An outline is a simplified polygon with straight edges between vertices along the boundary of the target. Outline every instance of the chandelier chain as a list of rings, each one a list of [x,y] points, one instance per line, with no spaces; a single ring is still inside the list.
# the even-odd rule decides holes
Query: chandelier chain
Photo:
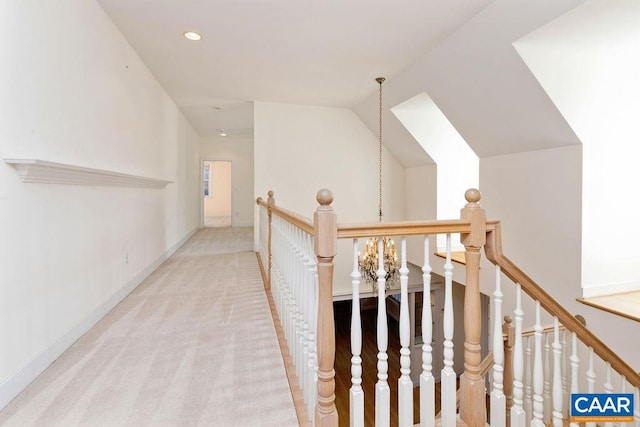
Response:
[[[383,189],[382,166],[382,84],[385,79],[383,78],[377,78],[379,85],[379,222],[382,222],[382,197]]]

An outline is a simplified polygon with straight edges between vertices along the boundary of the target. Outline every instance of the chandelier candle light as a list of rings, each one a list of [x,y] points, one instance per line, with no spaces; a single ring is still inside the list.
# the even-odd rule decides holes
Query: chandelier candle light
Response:
[[[382,258],[384,268],[386,272],[385,280],[387,288],[393,282],[397,282],[399,267],[397,254],[394,241],[388,237],[379,238],[374,237],[366,241],[364,254],[358,254],[359,260],[359,268],[368,283],[376,283],[378,279],[379,260]],[[382,183],[383,185],[382,173],[382,84],[385,80],[384,76],[375,79],[379,86],[379,202],[378,211],[379,221],[382,222]]]

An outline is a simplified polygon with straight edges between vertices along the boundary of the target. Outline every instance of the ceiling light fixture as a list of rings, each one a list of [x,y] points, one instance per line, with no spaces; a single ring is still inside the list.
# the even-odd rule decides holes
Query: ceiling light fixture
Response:
[[[222,129],[218,129],[219,133],[220,136],[225,137],[227,136],[227,133]]]
[[[364,276],[367,283],[374,283],[378,280],[379,256],[382,255],[383,265],[386,272],[386,286],[389,287],[392,283],[396,284],[399,276],[399,266],[397,254],[394,242],[391,238],[387,237],[380,238],[375,237],[367,240],[364,254],[358,254],[360,270]],[[382,222],[382,191],[383,187],[382,164],[383,145],[382,140],[382,115],[383,111],[382,96],[382,84],[385,80],[384,76],[375,79],[379,86],[379,143],[378,182],[379,186],[378,201],[378,212],[379,222]]]
[[[183,35],[184,37],[192,41],[198,41],[202,39],[202,37],[199,33],[192,31],[187,31],[183,33]]]

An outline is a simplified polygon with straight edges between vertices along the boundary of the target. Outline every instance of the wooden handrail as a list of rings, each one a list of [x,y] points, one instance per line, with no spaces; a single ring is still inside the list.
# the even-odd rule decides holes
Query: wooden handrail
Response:
[[[455,233],[469,233],[471,229],[471,225],[470,221],[458,219],[452,220],[410,221],[363,223],[358,223],[338,224],[338,239],[357,238],[403,236]],[[487,220],[486,227],[487,232],[492,231],[499,220]]]
[[[259,196],[256,200],[256,204],[263,207],[268,208],[268,206],[266,202],[260,197]]]
[[[355,238],[380,237],[422,235],[429,234],[458,233],[468,233],[471,227],[470,222],[463,220],[443,220],[439,221],[424,221],[372,223],[338,224],[338,239]]]
[[[274,214],[284,219],[288,222],[292,224],[301,229],[309,234],[314,235],[313,224],[310,219],[291,211],[281,208],[277,206],[268,206],[261,197],[258,197],[256,201],[257,204],[266,208],[270,210]]]
[[[486,255],[489,260],[500,267],[502,272],[515,283],[519,283],[524,291],[535,300],[539,302],[544,309],[558,318],[559,322],[572,332],[576,333],[578,338],[586,345],[592,348],[599,357],[610,363],[612,368],[620,374],[624,376],[629,383],[636,387],[640,387],[640,375],[599,339],[576,318],[572,315],[559,303],[554,299],[541,287],[502,253],[501,228],[498,222],[493,230],[488,232],[485,250]]]

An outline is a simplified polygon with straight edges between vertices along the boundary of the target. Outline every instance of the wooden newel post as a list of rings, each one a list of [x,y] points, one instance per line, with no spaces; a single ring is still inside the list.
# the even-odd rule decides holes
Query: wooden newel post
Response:
[[[465,370],[460,379],[460,417],[470,427],[484,427],[486,423],[486,399],[485,382],[481,375],[481,331],[482,319],[481,315],[480,280],[480,250],[486,242],[486,218],[484,209],[479,205],[481,194],[478,189],[470,189],[465,192],[465,197],[468,202],[461,211],[461,219],[470,221],[471,225],[470,233],[461,234],[461,241],[465,247],[466,271],[466,284],[464,306],[464,330],[465,334],[464,353],[464,362]]]
[[[337,252],[337,217],[332,207],[333,196],[330,190],[322,189],[317,194],[317,200],[320,205],[314,214],[314,247],[317,260],[317,268],[319,292],[318,297],[317,339],[318,363],[318,395],[315,413],[315,426],[332,427],[338,426],[338,415],[335,403],[335,372],[334,368],[335,356],[335,333],[333,303],[333,282],[334,258]]]
[[[271,189],[268,193],[267,205],[268,221],[268,269],[267,276],[268,274],[267,287],[267,291],[270,292],[271,290],[271,285],[272,277],[271,279],[272,267],[272,213],[271,209],[275,204],[274,192]]]

